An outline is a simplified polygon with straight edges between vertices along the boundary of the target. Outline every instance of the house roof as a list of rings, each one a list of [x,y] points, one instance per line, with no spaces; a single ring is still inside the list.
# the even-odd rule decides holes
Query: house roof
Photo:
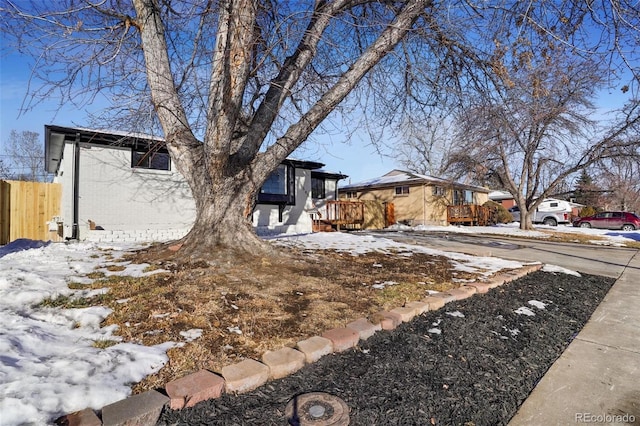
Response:
[[[378,189],[403,185],[418,185],[427,184],[452,186],[463,189],[468,189],[480,192],[490,192],[485,188],[466,184],[436,177],[395,169],[382,176],[364,181],[346,185],[340,186],[340,190],[351,190]]]
[[[98,144],[96,145],[123,146],[128,147],[136,145],[143,145],[148,146],[164,142],[163,138],[156,136],[139,133],[105,130],[100,130],[84,128],[75,128],[52,125],[45,125],[45,170],[50,173],[55,173],[58,169],[64,148],[65,143],[71,143],[76,142]]]
[[[143,146],[147,148],[150,146],[160,144],[164,145],[164,140],[162,137],[140,133],[82,128],[75,128],[52,125],[45,125],[45,170],[50,173],[55,173],[58,169],[63,152],[65,143],[71,143],[75,142],[122,147]],[[315,170],[324,167],[323,163],[312,161],[300,160],[288,158],[282,162],[297,168]],[[335,173],[335,178],[342,179],[348,176]]]
[[[494,191],[489,192],[489,199],[495,201],[507,200],[514,199],[513,195],[507,191],[498,190],[494,190]]]

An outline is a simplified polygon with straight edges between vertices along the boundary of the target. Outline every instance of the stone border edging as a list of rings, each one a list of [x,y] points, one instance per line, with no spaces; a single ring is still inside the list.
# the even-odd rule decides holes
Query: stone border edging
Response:
[[[261,386],[268,381],[288,376],[301,369],[304,365],[312,363],[329,354],[343,352],[356,346],[360,340],[366,340],[380,330],[394,330],[401,322],[408,322],[425,312],[439,310],[448,302],[465,299],[477,293],[485,293],[492,289],[542,269],[543,263],[526,264],[517,270],[501,272],[491,277],[487,280],[464,284],[457,288],[428,296],[419,301],[409,302],[404,306],[371,315],[369,319],[361,318],[349,323],[344,327],[328,330],[320,336],[314,336],[298,342],[295,349],[287,347],[263,353],[261,362],[249,358],[238,363],[223,367],[221,373],[217,374],[206,370],[201,370],[170,382],[165,385],[166,396],[155,390],[147,391],[110,404],[101,409],[102,420],[95,411],[89,408],[63,416],[55,421],[56,425],[77,426],[123,426],[128,425],[155,426],[163,409],[168,404],[174,410],[193,406],[199,402],[220,397],[223,392],[238,394],[248,392]]]

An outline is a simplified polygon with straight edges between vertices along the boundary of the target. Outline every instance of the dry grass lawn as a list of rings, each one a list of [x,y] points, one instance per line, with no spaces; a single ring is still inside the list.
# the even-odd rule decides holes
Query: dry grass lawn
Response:
[[[357,256],[333,251],[280,249],[286,257],[256,259],[216,258],[208,262],[185,263],[162,261],[152,249],[139,252],[123,260],[149,264],[148,270],[161,269],[166,271],[145,277],[107,276],[100,272],[94,272],[92,288],[109,288],[107,293],[95,298],[81,301],[83,306],[98,304],[114,309],[103,325],[118,324],[118,333],[124,341],[152,345],[168,341],[183,342],[182,346],[168,350],[169,361],[159,372],[134,385],[134,393],[163,386],[167,382],[201,369],[219,372],[223,366],[248,358],[259,359],[266,350],[273,350],[286,346],[293,347],[298,341],[382,310],[401,306],[408,301],[419,300],[427,295],[427,290],[443,291],[460,285],[460,280],[476,278],[468,273],[454,271],[447,258],[422,254],[407,255],[375,253]],[[203,330],[201,336],[189,341],[184,332],[195,329]],[[106,347],[117,342],[96,342],[96,347]],[[72,302],[66,299],[58,306],[69,306],[80,301]],[[385,284],[382,289],[374,289],[373,284]],[[116,264],[111,270],[119,270]]]

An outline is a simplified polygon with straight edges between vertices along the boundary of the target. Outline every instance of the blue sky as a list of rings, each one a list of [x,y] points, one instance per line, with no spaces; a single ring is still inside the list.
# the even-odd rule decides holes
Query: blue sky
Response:
[[[59,107],[60,100],[53,97],[35,106],[30,110],[21,112],[29,84],[29,77],[34,60],[18,53],[0,56],[0,156],[6,153],[5,145],[11,131],[32,131],[40,133],[44,147],[44,125],[49,124],[68,126],[88,127],[89,114],[107,106],[107,101],[95,103],[81,110],[71,105]],[[335,133],[330,137],[321,136],[317,137],[319,144],[309,144],[303,149],[295,153],[293,157],[321,162],[326,164],[325,170],[342,173],[350,176],[344,183],[361,181],[380,176],[398,166],[392,159],[380,156],[370,142],[369,136],[363,131],[361,135],[352,135],[349,143],[345,143],[347,137]],[[31,82],[32,86],[37,88],[39,82]]]

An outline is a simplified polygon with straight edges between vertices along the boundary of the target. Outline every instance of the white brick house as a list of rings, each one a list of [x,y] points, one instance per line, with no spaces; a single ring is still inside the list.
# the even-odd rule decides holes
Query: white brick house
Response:
[[[189,188],[182,176],[173,168],[162,138],[139,134],[103,131],[47,125],[45,129],[45,169],[54,175],[54,182],[62,183],[61,217],[54,219],[62,224],[63,237],[69,239],[95,239],[107,241],[146,241],[176,239],[187,233],[195,217],[195,205]],[[258,233],[306,233],[312,230],[312,215],[324,205],[324,199],[337,199],[337,181],[347,176],[319,170],[324,164],[310,161],[285,160],[263,186],[252,219]]]

